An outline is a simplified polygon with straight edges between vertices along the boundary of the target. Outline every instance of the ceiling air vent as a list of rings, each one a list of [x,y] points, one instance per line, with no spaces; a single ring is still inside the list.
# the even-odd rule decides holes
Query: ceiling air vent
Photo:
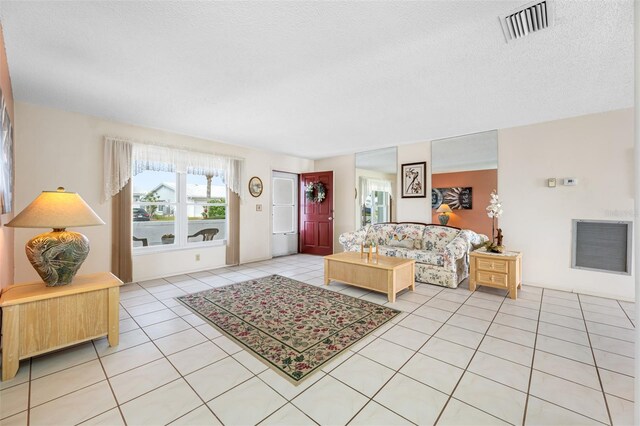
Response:
[[[552,0],[544,0],[530,3],[512,11],[511,13],[499,17],[506,40],[508,42],[521,38],[549,27],[553,24],[554,14],[554,7]]]

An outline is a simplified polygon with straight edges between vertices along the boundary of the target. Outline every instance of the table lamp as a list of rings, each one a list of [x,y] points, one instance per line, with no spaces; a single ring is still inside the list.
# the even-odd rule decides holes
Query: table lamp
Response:
[[[449,221],[449,217],[448,213],[451,213],[452,211],[448,204],[442,203],[435,212],[440,213],[438,216],[439,221],[441,225],[447,225],[448,221]]]
[[[53,228],[52,232],[43,233],[32,238],[25,246],[26,254],[33,267],[48,286],[56,286],[69,284],[86,258],[89,252],[89,240],[83,234],[64,230],[68,227],[73,227],[103,225],[104,223],[82,198],[75,192],[65,192],[64,187],[60,187],[55,191],[44,191],[5,226],[20,228]]]

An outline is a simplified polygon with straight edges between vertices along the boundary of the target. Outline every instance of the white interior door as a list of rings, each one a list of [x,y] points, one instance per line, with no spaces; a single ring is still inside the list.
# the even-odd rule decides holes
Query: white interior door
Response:
[[[272,256],[280,256],[298,253],[298,193],[297,189],[298,181],[298,174],[273,171],[272,176]]]

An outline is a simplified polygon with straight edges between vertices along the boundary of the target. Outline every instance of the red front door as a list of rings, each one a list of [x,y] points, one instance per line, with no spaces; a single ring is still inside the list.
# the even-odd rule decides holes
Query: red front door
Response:
[[[299,223],[300,229],[300,253],[320,255],[328,255],[333,253],[333,171],[305,173],[300,175],[300,219]],[[306,192],[307,184],[321,182],[326,188],[326,198],[320,203],[307,200]]]

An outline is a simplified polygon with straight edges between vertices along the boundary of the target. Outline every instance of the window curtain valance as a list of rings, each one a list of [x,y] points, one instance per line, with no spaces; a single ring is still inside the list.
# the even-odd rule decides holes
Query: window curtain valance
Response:
[[[105,137],[105,178],[104,197],[105,201],[117,194],[133,176],[146,170],[174,172],[221,177],[223,181],[230,191],[242,196],[242,186],[241,179],[244,160],[232,157],[146,143],[137,142],[119,138]]]

